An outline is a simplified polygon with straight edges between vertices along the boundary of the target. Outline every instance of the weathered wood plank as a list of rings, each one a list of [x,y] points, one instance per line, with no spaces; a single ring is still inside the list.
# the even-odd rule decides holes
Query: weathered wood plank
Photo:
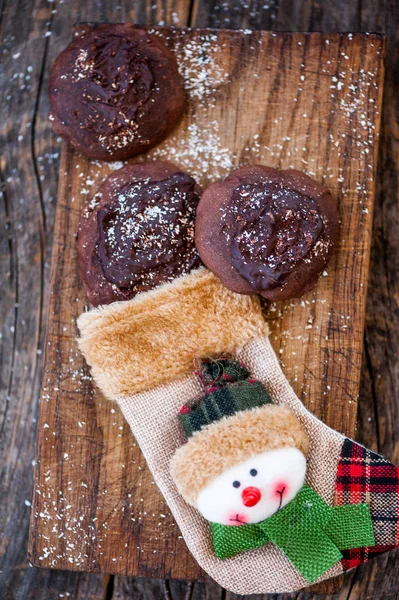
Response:
[[[397,423],[398,409],[398,359],[395,344],[398,334],[398,321],[391,316],[397,309],[399,278],[397,264],[399,254],[397,230],[398,210],[398,136],[397,97],[395,75],[399,58],[398,47],[399,18],[397,1],[393,0],[365,0],[348,3],[341,0],[323,0],[317,3],[317,21],[313,0],[249,1],[244,3],[238,0],[233,3],[239,9],[240,19],[234,22],[234,27],[250,26],[254,28],[282,30],[320,30],[322,25],[325,31],[354,31],[359,28],[355,9],[352,23],[343,19],[343,5],[358,6],[361,13],[361,30],[389,32],[385,107],[389,108],[383,122],[380,159],[380,179],[384,184],[376,195],[370,281],[367,310],[367,345],[369,349],[369,362],[363,361],[359,407],[358,439],[367,445],[378,449],[377,427],[383,444],[381,451],[398,462],[397,443],[399,427]],[[26,562],[26,541],[29,506],[15,518],[15,508],[24,503],[24,491],[30,489],[32,478],[31,466],[35,432],[29,420],[15,418],[16,411],[12,416],[10,427],[2,434],[1,451],[7,462],[15,455],[15,431],[20,428],[22,434],[31,441],[18,451],[18,460],[27,467],[16,471],[13,477],[21,479],[10,490],[8,481],[2,478],[5,502],[0,503],[0,526],[7,522],[8,537],[0,546],[1,564],[0,587],[5,598],[31,600],[41,597],[54,600],[67,591],[74,599],[103,598],[103,589],[95,583],[102,580],[102,575],[59,572],[29,568]],[[1,28],[3,43],[12,46],[11,36],[16,35],[15,45],[23,45],[36,25],[35,19],[44,14],[40,9],[44,6],[57,10],[50,27],[53,33],[48,47],[53,57],[68,42],[73,22],[99,20],[99,4],[106,7],[108,21],[122,20],[117,6],[122,5],[122,14],[127,15],[138,5],[159,3],[141,3],[122,0],[117,2],[87,0],[50,3],[34,1],[20,2],[4,0]],[[379,558],[347,575],[345,586],[333,600],[396,599],[398,583],[393,574],[399,573],[399,552]],[[55,193],[59,158],[39,160],[43,168],[40,174],[45,176],[42,185],[45,213],[47,217],[44,246],[47,257],[50,247]],[[39,115],[37,125],[40,135],[35,135],[36,157],[44,156],[43,148],[49,148],[51,154],[57,154],[59,146],[49,127],[46,111],[47,96],[43,80],[40,86]],[[4,296],[10,261],[7,237],[0,235],[0,285],[1,289],[0,318],[3,336],[7,334],[9,311],[4,309]],[[35,407],[24,407],[36,413],[41,358],[39,354],[35,377],[29,380]],[[130,588],[117,584],[106,592],[119,600],[131,598]],[[30,122],[33,116],[31,97],[25,97],[18,110],[17,119],[23,119],[26,111]],[[162,598],[162,588],[152,580],[141,580],[143,595],[155,589],[155,598]],[[218,598],[214,587],[199,583],[194,585],[192,598],[199,598],[196,592],[209,590],[208,598]],[[290,599],[313,600],[314,596],[309,594],[273,595],[270,600],[286,600]],[[3,87],[5,99],[10,88],[14,86],[12,75],[19,70],[15,61]],[[197,26],[218,25],[214,16],[205,17],[203,12],[202,21],[191,22]],[[30,139],[25,137],[21,144],[14,138],[7,140],[21,151],[29,148]],[[26,201],[37,205],[37,188],[26,189]],[[12,245],[18,238],[18,231],[11,222],[10,236]],[[136,18],[144,24],[146,16],[145,11],[136,9]],[[1,368],[10,355],[9,346],[0,359]],[[173,598],[184,598],[186,583],[181,588]],[[8,195],[14,197],[14,182],[8,182]],[[213,5],[201,0],[201,5],[213,11]],[[41,68],[31,74],[33,86]],[[5,223],[4,211],[0,217],[1,232]],[[22,367],[31,366],[24,355]],[[223,2],[228,12],[232,2]],[[44,269],[44,280],[48,280],[48,270]],[[26,343],[35,345],[35,340],[27,339]],[[124,577],[117,577],[118,582],[126,581]],[[3,387],[0,396],[5,399]],[[373,395],[371,386],[376,383]],[[6,173],[11,173],[11,163]],[[157,24],[157,16],[151,21]],[[378,419],[380,411],[384,418]],[[44,75],[49,72],[46,65]]]
[[[369,279],[361,388],[359,401],[358,438],[363,444],[382,453],[395,463],[399,465],[399,374],[398,363],[399,357],[397,340],[399,336],[399,242],[397,234],[399,223],[399,103],[397,89],[397,67],[399,59],[399,4],[393,0],[378,2],[367,0],[361,4],[361,30],[378,30],[386,32],[388,36],[387,58],[376,195],[372,241],[370,275]],[[350,600],[372,599],[377,600],[396,599],[399,587],[399,551],[397,550],[357,569],[354,573],[349,595],[344,597]]]
[[[0,494],[0,596],[9,599],[28,600],[40,598],[51,600],[66,591],[76,598],[100,598],[109,578],[99,575],[83,575],[34,569],[29,566],[27,558],[27,545],[33,474],[33,465],[47,306],[47,295],[54,215],[59,166],[60,142],[52,132],[48,119],[47,80],[50,64],[70,39],[74,22],[81,20],[99,20],[99,2],[72,0],[65,2],[41,0],[4,0],[0,6],[0,35],[2,47],[1,97],[2,115],[1,141],[0,250],[0,416],[1,489]],[[122,0],[118,3],[108,2],[102,17],[109,20],[128,19],[138,22],[157,23],[163,13],[165,22],[171,23],[178,18],[185,24],[190,6],[185,2],[171,0],[162,3],[162,8],[152,9],[153,3]]]
[[[1,333],[0,346],[1,476],[1,495],[0,510],[2,593],[6,597],[22,597],[23,592],[18,591],[33,577],[22,569],[27,566],[26,552],[31,495],[36,423],[38,405],[41,352],[44,343],[43,300],[46,279],[45,264],[49,257],[50,246],[46,244],[44,208],[40,191],[41,183],[39,174],[32,156],[33,141],[35,136],[35,114],[40,91],[42,70],[48,40],[45,36],[53,7],[43,0],[36,3],[34,11],[32,1],[4,2],[0,30],[3,45],[4,77],[1,89],[2,122],[1,135],[2,156],[0,164],[3,194],[0,200],[1,220],[0,286],[1,292],[0,313]]]
[[[399,393],[397,339],[398,339],[399,255],[397,232],[399,213],[398,183],[399,173],[398,122],[397,66],[399,59],[399,6],[395,0],[367,0],[361,2],[322,1],[324,2],[280,0],[280,2],[246,2],[248,7],[240,12],[242,21],[235,21],[233,26],[241,26],[245,23],[256,28],[271,28],[275,30],[314,31],[380,31],[388,34],[388,44],[384,104],[373,228],[370,275],[368,290],[367,311],[356,439],[365,445],[383,453],[393,461],[399,464]],[[345,584],[336,599],[352,599],[397,597],[398,581],[392,574],[399,572],[399,552],[391,552],[388,557],[382,557],[356,570],[345,577]],[[222,2],[202,2],[196,2],[193,12],[198,26],[221,26]],[[310,600],[311,596],[306,594],[306,600]],[[224,22],[225,27],[232,26]],[[237,6],[238,2],[229,4]]]
[[[177,131],[148,156],[172,160],[190,172],[204,186],[228,173],[237,164],[257,161],[283,168],[301,168],[320,180],[324,179],[341,201],[342,231],[341,242],[327,275],[305,299],[271,308],[272,341],[282,357],[285,370],[305,404],[332,426],[351,434],[354,430],[359,376],[373,196],[373,175],[381,93],[383,42],[379,36],[358,36],[221,32],[182,30],[157,30],[175,51],[188,83],[189,107]],[[86,160],[65,145],[61,165],[50,295],[50,309],[38,444],[38,460],[33,505],[31,559],[35,565],[86,570],[188,579],[204,577],[181,539],[162,497],[154,486],[143,459],[120,414],[93,389],[88,372],[76,345],[76,318],[87,303],[77,276],[75,238],[80,206],[110,171],[110,166]]]

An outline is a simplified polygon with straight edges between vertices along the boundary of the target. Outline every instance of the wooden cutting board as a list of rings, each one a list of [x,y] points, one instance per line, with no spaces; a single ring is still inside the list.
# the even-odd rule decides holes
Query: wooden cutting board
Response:
[[[187,87],[187,110],[178,128],[165,142],[145,156],[135,159],[160,158],[173,161],[194,176],[202,186],[225,177],[234,166],[244,163],[261,163],[275,167],[300,169],[327,185],[339,199],[342,227],[337,251],[315,290],[299,300],[268,306],[272,343],[281,360],[284,372],[304,404],[327,424],[352,437],[355,433],[373,205],[374,183],[382,95],[384,40],[380,35],[283,33],[165,28],[149,28],[175,51]],[[188,551],[178,529],[147,468],[146,463],[117,406],[105,400],[92,383],[89,371],[76,345],[76,319],[87,303],[78,278],[75,237],[81,205],[88,200],[111,170],[123,165],[86,160],[65,143],[62,152],[50,290],[50,304],[38,434],[30,538],[30,560],[35,566],[125,574],[159,578],[200,579],[206,577]],[[80,33],[90,26],[78,26]]]

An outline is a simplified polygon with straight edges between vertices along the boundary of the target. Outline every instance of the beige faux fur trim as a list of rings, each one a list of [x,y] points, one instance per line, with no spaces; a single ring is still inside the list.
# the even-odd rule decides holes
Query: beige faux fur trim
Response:
[[[90,310],[79,317],[78,324],[81,336],[78,340],[79,346],[92,370],[95,381],[108,398],[116,400],[121,397],[136,393],[183,376],[194,369],[193,359],[217,356],[222,353],[232,353],[238,351],[249,341],[268,333],[268,327],[262,316],[261,306],[257,297],[236,294],[225,288],[211,272],[202,268],[161,287],[139,295],[129,301],[117,302]]]
[[[308,436],[292,411],[287,406],[268,404],[251,410],[239,412],[232,416],[226,417],[207,426],[200,431],[194,433],[185,444],[178,449],[171,460],[171,474],[180,493],[187,502],[195,506],[199,492],[216,477],[232,467],[264,451],[287,447],[297,447],[306,457],[308,452],[309,444]]]

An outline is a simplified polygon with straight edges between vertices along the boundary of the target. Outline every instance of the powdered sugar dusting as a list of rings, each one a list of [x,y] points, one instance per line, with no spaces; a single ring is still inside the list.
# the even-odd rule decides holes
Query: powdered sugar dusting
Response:
[[[201,35],[198,39],[179,41],[175,46],[174,50],[178,58],[178,63],[179,71],[183,78],[186,90],[190,98],[202,100],[206,97],[213,96],[216,89],[223,84],[229,81],[230,75],[222,66],[218,61],[218,56],[221,52],[221,48],[218,44],[218,35],[209,33]],[[215,100],[211,100],[214,106]]]
[[[182,32],[180,36],[174,38],[171,48],[176,55],[179,71],[183,79],[188,101],[186,114],[176,132],[150,153],[138,160],[157,159],[166,159],[178,164],[203,185],[226,176],[239,161],[233,150],[223,142],[225,135],[220,125],[220,111],[217,98],[221,97],[227,85],[231,83],[231,75],[224,65],[225,59],[224,47],[220,45],[218,35],[211,32]],[[165,32],[153,30],[154,34],[164,37],[166,43],[171,41]]]
[[[205,129],[195,122],[188,125],[186,132],[186,137],[182,139],[181,136],[174,136],[168,139],[162,147],[156,149],[151,153],[151,157],[155,159],[168,159],[175,162],[190,173],[196,180],[200,181],[206,177],[210,169],[215,179],[222,178],[228,174],[235,164],[235,157],[233,152],[228,148],[222,146],[219,131],[219,125],[217,121],[211,121]]]

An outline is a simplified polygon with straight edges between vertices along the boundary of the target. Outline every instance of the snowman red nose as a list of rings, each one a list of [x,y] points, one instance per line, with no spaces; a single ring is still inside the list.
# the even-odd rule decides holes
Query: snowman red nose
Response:
[[[252,507],[254,506],[260,501],[261,497],[261,493],[259,489],[255,487],[246,487],[242,492],[242,498],[243,504],[247,507]]]

